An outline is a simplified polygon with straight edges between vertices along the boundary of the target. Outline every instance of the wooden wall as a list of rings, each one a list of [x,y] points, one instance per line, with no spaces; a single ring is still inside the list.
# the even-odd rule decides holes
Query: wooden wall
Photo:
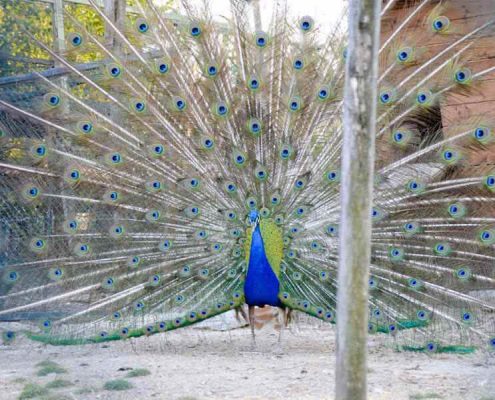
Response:
[[[427,6],[409,23],[404,35],[396,40],[406,43],[413,42],[418,46],[425,49],[425,59],[436,54],[444,48],[447,41],[452,42],[452,37],[461,38],[463,34],[471,31],[495,18],[495,0],[449,0],[442,3],[447,6],[440,12],[451,20],[452,34],[447,35],[431,34],[425,27],[425,20],[434,8],[440,4],[438,0],[428,2]],[[454,132],[456,126],[471,120],[478,120],[492,125],[495,129],[495,69],[477,80],[464,95],[451,94],[441,98],[440,104],[442,123],[445,136],[449,136],[449,132]],[[495,23],[488,28],[484,30],[484,34],[466,42],[471,46],[462,56],[460,60],[463,66],[469,67],[474,74],[495,66]],[[411,10],[403,0],[399,0],[395,5],[394,9],[388,12],[382,23],[382,40],[386,39]],[[485,153],[479,155],[480,161],[489,162],[495,165],[495,150],[487,149]],[[455,48],[461,49],[462,45]],[[409,0],[409,4],[415,1]]]

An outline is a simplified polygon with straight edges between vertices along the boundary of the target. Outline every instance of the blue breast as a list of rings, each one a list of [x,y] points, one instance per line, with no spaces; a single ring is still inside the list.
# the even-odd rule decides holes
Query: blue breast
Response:
[[[247,305],[263,306],[265,305],[280,306],[281,304],[278,297],[279,291],[279,281],[272,269],[266,256],[262,236],[258,225],[252,235],[250,254],[248,269],[244,287],[244,292]]]

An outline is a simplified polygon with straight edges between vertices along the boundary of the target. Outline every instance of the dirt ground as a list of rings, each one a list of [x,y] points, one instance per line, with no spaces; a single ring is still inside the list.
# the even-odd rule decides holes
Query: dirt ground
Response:
[[[270,325],[257,332],[257,347],[253,351],[250,345],[250,332],[247,327],[228,330],[216,330],[217,326],[190,328],[142,338],[96,345],[57,347],[35,343],[23,338],[10,346],[0,346],[0,400],[25,399],[34,394],[29,392],[30,384],[36,384],[38,389],[57,379],[70,380],[71,386],[56,389],[43,389],[37,398],[46,400],[141,399],[191,400],[212,399],[333,399],[335,371],[335,328],[328,325],[308,325],[297,323],[284,333],[282,355],[277,345],[277,334]],[[374,336],[370,343],[369,368],[369,400],[453,399],[495,400],[495,361],[493,355],[481,352],[469,355],[439,354],[430,355],[395,351],[386,342],[383,336]],[[48,360],[55,362],[65,369],[64,373],[51,373],[45,376],[37,376],[42,367],[35,364]],[[105,389],[103,384],[114,379],[125,379],[133,385],[130,389],[118,391]],[[150,375],[126,378],[128,372],[140,368],[148,369]]]

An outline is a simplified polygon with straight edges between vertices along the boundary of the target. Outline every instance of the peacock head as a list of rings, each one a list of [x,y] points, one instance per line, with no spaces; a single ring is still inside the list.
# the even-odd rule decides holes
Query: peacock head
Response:
[[[254,209],[248,213],[248,221],[252,226],[256,226],[258,224],[259,220],[259,214],[258,210]]]

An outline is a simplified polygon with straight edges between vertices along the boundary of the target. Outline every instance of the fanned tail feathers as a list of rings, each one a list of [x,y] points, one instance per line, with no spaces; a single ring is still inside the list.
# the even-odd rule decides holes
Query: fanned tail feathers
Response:
[[[65,13],[76,30],[67,36],[67,50],[62,54],[26,32],[65,72],[55,77],[39,72],[24,82],[0,87],[0,214],[0,275],[0,320],[28,319],[36,323],[29,336],[53,344],[89,343],[150,334],[186,326],[244,304],[243,284],[247,267],[247,212],[257,208],[262,219],[272,219],[283,235],[284,251],[279,275],[281,303],[329,322],[337,322],[336,308],[340,164],[343,88],[346,51],[343,26],[338,25],[323,36],[318,20],[304,16],[293,22],[283,1],[275,7],[270,18],[249,2],[232,0],[230,20],[218,22],[207,8],[183,1],[184,19],[168,19],[151,0],[135,2],[140,14],[119,25],[89,0],[118,45],[108,49],[105,39]],[[474,14],[457,1],[440,3],[426,0],[403,5],[395,1],[384,4],[382,23],[370,287],[370,332],[391,334],[403,348],[421,351],[470,351],[471,346],[495,347],[495,159],[494,154],[495,113],[477,108],[477,102],[493,101],[494,58],[480,56],[494,36],[495,11],[485,8]],[[102,58],[82,65],[79,57],[95,50]],[[5,330],[4,339],[12,342],[16,332]]]

